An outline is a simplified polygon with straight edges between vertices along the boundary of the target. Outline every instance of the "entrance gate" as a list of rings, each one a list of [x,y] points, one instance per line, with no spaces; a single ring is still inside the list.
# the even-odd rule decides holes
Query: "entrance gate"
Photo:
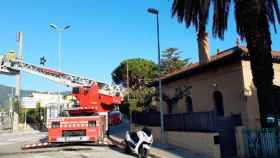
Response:
[[[266,128],[262,129],[258,129],[256,130],[248,129],[244,129],[243,132],[245,147],[245,153],[247,157],[254,158],[279,158],[280,156],[280,130],[275,128]]]

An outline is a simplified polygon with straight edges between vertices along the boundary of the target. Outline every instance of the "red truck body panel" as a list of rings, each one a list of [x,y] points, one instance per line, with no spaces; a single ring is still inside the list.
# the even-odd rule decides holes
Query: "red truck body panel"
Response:
[[[104,125],[104,121],[102,120],[102,116],[84,116],[80,117],[63,117],[54,119],[50,119],[48,122],[48,142],[52,143],[57,142],[98,142],[103,135]]]

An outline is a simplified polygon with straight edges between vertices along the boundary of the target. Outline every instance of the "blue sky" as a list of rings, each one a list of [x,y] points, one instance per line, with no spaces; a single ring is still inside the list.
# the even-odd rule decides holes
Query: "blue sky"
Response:
[[[0,3],[0,53],[2,54],[10,50],[16,50],[16,32],[20,31],[24,32],[24,61],[38,65],[40,56],[47,56],[47,67],[57,67],[57,34],[48,27],[51,22],[59,26],[71,25],[71,29],[64,33],[63,50],[63,70],[69,73],[82,75],[100,81],[111,83],[111,72],[123,59],[140,57],[156,61],[157,57],[156,50],[156,42],[155,17],[146,12],[147,8],[154,7],[160,9],[160,32],[161,50],[171,47],[176,47],[183,51],[182,56],[185,58],[192,58],[193,62],[197,61],[197,51],[196,34],[194,29],[185,29],[185,25],[177,23],[176,18],[171,17],[171,9],[172,0],[143,0],[139,1],[125,0],[112,0],[108,1],[98,0],[31,0],[2,0]],[[237,36],[233,15],[231,13],[230,18],[228,31],[226,32],[224,42],[218,39],[214,39],[210,33],[210,41],[212,56],[218,48],[222,50],[235,46]],[[57,84],[51,82],[38,77],[27,74],[23,74],[22,81],[22,89],[44,90],[48,90],[52,91],[57,89]],[[0,75],[0,84],[15,86],[15,77],[11,77]],[[280,50],[280,35],[273,32],[272,37],[273,43],[272,48],[275,50]],[[210,32],[211,24],[208,29]]]

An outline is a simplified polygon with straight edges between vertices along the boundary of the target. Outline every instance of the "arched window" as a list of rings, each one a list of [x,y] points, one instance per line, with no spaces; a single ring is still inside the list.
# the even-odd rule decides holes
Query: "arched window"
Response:
[[[219,116],[224,116],[224,112],[223,101],[223,97],[221,92],[219,91],[215,91],[213,94],[213,96],[215,108],[216,111]]]
[[[172,114],[173,110],[173,109],[172,105],[168,104],[167,106],[168,114]]]
[[[193,112],[193,105],[191,96],[187,96],[186,99],[186,106],[187,112]]]

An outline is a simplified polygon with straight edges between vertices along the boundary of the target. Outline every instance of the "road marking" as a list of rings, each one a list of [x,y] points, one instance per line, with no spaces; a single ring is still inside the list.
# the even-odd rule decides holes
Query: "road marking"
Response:
[[[0,146],[4,145],[15,144],[17,142],[2,142],[1,141]]]
[[[32,158],[52,158],[52,157],[44,155],[33,155]]]
[[[0,145],[14,144],[17,143],[21,142],[28,141],[36,139],[39,139],[46,136],[46,134],[42,133],[36,133],[32,132],[34,133],[11,133],[3,135],[0,135]]]

